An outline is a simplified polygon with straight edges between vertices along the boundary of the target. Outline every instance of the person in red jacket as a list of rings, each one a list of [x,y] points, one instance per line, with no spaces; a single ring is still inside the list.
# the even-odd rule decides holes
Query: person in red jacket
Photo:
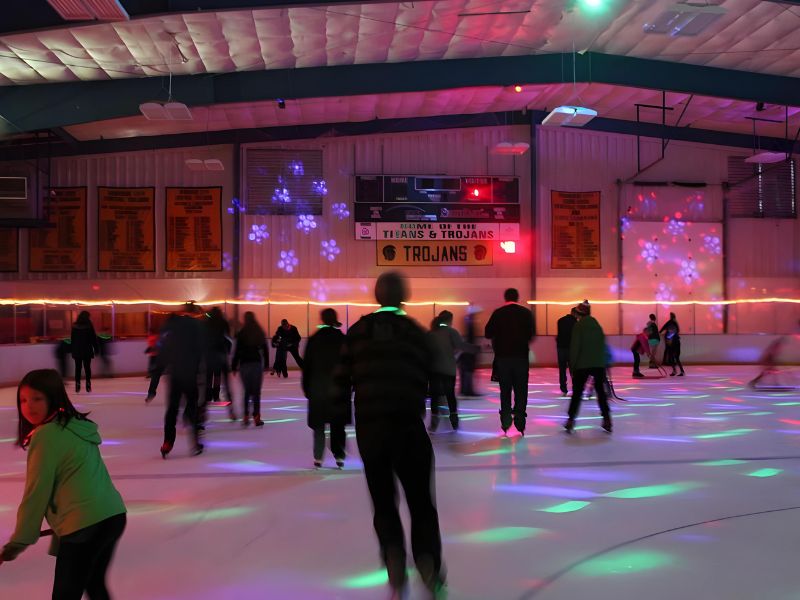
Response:
[[[634,363],[632,377],[637,378],[644,378],[644,375],[640,371],[640,355],[647,355],[652,363],[654,359],[652,347],[649,342],[648,333],[648,327],[645,327],[641,333],[637,334],[631,347]]]

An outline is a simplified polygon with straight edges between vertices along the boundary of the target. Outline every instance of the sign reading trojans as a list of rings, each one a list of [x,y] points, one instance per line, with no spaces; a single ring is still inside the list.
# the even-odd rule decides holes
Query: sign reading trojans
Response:
[[[600,192],[569,192],[551,191],[552,240],[551,269],[601,269],[600,228]]]
[[[519,240],[519,223],[443,223],[435,222],[413,223],[357,222],[355,228],[355,236],[357,240],[396,240],[437,241],[481,241],[485,242],[500,241],[514,241]]]
[[[29,271],[34,272],[85,272],[87,268],[87,232],[86,228],[87,214],[87,187],[55,187],[50,189],[50,195],[46,202],[46,212],[51,227],[31,230],[29,234]]]
[[[98,187],[98,271],[155,271],[154,187],[137,188],[122,188]]]
[[[377,246],[377,265],[382,266],[485,266],[493,264],[492,244],[477,242],[414,242],[402,241],[392,242],[378,241]]]

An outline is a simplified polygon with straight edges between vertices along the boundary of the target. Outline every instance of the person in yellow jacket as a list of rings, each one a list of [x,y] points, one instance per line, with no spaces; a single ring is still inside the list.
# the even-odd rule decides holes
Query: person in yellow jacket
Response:
[[[56,370],[42,369],[29,372],[20,382],[17,392],[19,423],[17,444],[28,450],[26,483],[23,497],[18,510],[16,527],[9,541],[0,552],[0,562],[14,560],[20,553],[39,539],[42,520],[46,519],[53,531],[50,553],[57,557],[52,597],[61,600],[80,600],[85,591],[91,600],[110,599],[105,580],[106,573],[126,523],[126,509],[122,499],[112,482],[99,451],[101,441],[96,424],[75,409],[68,397],[61,377]]]

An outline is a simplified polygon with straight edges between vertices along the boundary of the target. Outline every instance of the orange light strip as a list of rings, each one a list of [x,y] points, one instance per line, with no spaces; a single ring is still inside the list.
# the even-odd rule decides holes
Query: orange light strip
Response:
[[[187,301],[174,301],[150,299],[132,300],[33,299],[0,299],[0,306],[46,305],[111,306],[111,305],[128,306],[151,304],[163,306],[183,306]],[[800,298],[782,298],[770,297],[768,298],[752,298],[729,300],[691,301],[625,300],[591,300],[592,305],[627,305],[650,306],[654,305],[671,306],[686,306],[690,305],[711,306],[742,304],[781,303],[800,304]],[[378,307],[378,303],[351,302],[345,301],[329,302],[307,301],[249,300],[220,299],[196,302],[200,306],[208,306],[226,304],[257,306],[275,305],[280,306],[341,306]],[[470,306],[471,303],[463,301],[425,301],[421,302],[405,302],[405,306]],[[552,305],[567,306],[579,304],[584,299],[566,300],[528,300],[527,305]]]

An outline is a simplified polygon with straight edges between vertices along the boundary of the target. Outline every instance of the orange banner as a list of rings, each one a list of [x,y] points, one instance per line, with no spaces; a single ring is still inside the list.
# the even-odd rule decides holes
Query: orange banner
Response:
[[[15,228],[0,228],[0,272],[18,272],[18,230]]]
[[[85,187],[61,187],[50,189],[49,196],[45,203],[45,208],[50,227],[31,230],[29,236],[29,266],[31,272],[85,272],[87,268],[86,250],[87,246],[87,229],[86,225],[87,213],[87,191]]]
[[[98,187],[98,271],[109,271],[155,272],[154,188],[122,188]]]
[[[188,188],[166,187],[166,225],[167,249],[166,271],[222,271],[221,188]]]
[[[601,269],[600,229],[600,192],[569,192],[551,191],[552,244],[551,261],[551,269]]]

